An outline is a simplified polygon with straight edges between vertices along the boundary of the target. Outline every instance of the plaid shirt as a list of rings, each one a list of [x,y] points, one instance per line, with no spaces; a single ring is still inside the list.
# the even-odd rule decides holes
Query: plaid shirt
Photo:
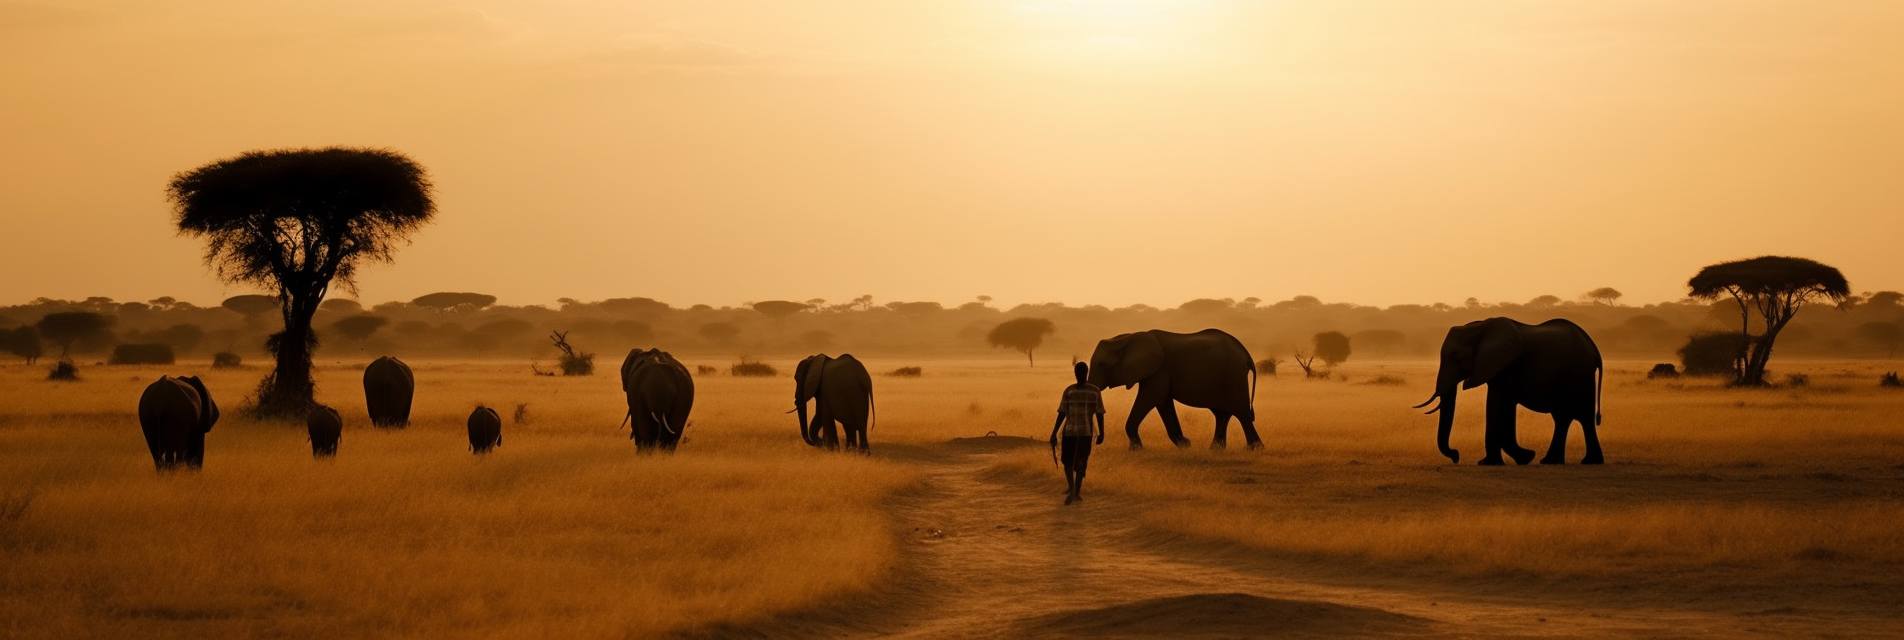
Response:
[[[1059,410],[1066,417],[1062,435],[1069,437],[1090,437],[1094,435],[1094,427],[1092,416],[1101,416],[1105,413],[1100,392],[1096,387],[1087,383],[1080,383],[1069,386],[1064,390]]]

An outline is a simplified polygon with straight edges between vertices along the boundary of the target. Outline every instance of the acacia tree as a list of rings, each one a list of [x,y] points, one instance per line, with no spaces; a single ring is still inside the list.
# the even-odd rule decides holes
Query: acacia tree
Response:
[[[35,326],[40,334],[49,340],[60,345],[61,349],[59,357],[63,360],[68,359],[72,346],[77,342],[105,343],[110,337],[110,328],[115,322],[115,317],[93,312],[76,311],[50,313],[40,319]]]
[[[780,300],[769,300],[753,304],[752,309],[776,321],[780,321],[785,318],[812,308],[810,304]]]
[[[1617,305],[1619,299],[1623,297],[1623,293],[1612,287],[1601,287],[1589,291],[1583,294],[1583,299],[1599,304],[1610,306]]]
[[[1746,352],[1734,384],[1741,386],[1765,386],[1764,372],[1777,335],[1807,301],[1820,298],[1840,303],[1850,296],[1848,282],[1836,268],[1804,258],[1776,256],[1764,256],[1755,258],[1711,265],[1704,268],[1689,281],[1691,296],[1712,301],[1728,294],[1738,304],[1741,321],[1741,335]],[[1751,334],[1751,320],[1755,311],[1763,322],[1763,333],[1757,337]]]
[[[1024,353],[1027,357],[1029,366],[1035,366],[1033,351],[1041,345],[1044,337],[1055,332],[1055,324],[1048,319],[1031,317],[1022,317],[1005,321],[994,327],[987,335],[986,341],[994,347],[1008,347]]]
[[[411,305],[435,309],[441,312],[460,310],[476,311],[492,305],[497,301],[496,296],[470,292],[437,292],[417,297],[411,301]]]
[[[362,261],[391,262],[397,245],[434,216],[431,185],[423,168],[405,155],[388,149],[332,148],[253,151],[176,175],[167,189],[181,233],[207,240],[206,263],[228,282],[259,285],[276,292],[284,322],[282,331],[271,336],[265,346],[275,355],[275,370],[261,381],[253,411],[258,417],[302,418],[315,406],[310,354],[318,342],[310,322],[334,281],[353,290],[355,270]]]
[[[0,348],[4,348],[7,352],[24,359],[27,365],[33,365],[37,359],[43,355],[42,338],[40,333],[34,326],[22,326],[10,331],[0,330]]]

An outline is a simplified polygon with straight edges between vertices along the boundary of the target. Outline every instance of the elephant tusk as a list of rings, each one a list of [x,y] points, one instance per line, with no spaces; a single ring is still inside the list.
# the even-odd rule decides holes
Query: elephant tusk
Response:
[[[790,409],[783,413],[787,414],[790,414],[795,413],[798,409],[797,405],[794,409]]]
[[[1413,407],[1418,409],[1426,406],[1440,398],[1440,394],[1436,393],[1422,403],[1418,404]],[[1433,413],[1432,409],[1429,413]]]

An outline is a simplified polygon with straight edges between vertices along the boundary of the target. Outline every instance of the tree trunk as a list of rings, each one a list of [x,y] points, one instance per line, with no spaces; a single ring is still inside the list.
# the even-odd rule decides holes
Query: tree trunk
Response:
[[[315,384],[312,375],[312,352],[318,341],[311,327],[311,321],[322,298],[321,290],[313,292],[291,292],[283,312],[284,330],[270,337],[266,345],[274,352],[275,370],[261,382],[254,412],[257,417],[265,419],[303,420],[316,405],[314,398]]]

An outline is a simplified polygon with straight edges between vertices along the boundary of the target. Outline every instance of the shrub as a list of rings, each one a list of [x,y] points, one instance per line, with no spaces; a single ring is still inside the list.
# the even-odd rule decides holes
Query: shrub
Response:
[[[230,352],[219,352],[214,355],[212,361],[212,367],[217,369],[238,368],[242,366],[242,358],[237,354]]]
[[[594,370],[593,359],[594,353],[578,352],[566,341],[567,332],[554,331],[551,336],[554,346],[562,352],[558,362],[564,376],[583,376],[592,375]]]
[[[1312,339],[1315,347],[1314,354],[1331,367],[1346,361],[1352,353],[1351,339],[1346,335],[1337,331],[1329,331],[1315,334]]]
[[[1894,371],[1883,374],[1880,379],[1880,386],[1887,387],[1904,387],[1904,381],[1900,381],[1899,373]]]
[[[594,370],[593,359],[594,353],[580,353],[582,354],[565,355],[560,358],[560,366],[564,376],[583,376],[592,375]]]
[[[717,367],[706,365],[697,365],[696,370],[697,375],[704,376],[716,375],[720,371]]]
[[[62,359],[51,369],[47,378],[49,380],[75,381],[79,379],[77,367],[70,359]]]
[[[1396,376],[1383,374],[1360,384],[1384,386],[1400,386],[1406,384],[1406,380]]]
[[[173,348],[166,344],[135,344],[129,343],[115,346],[108,362],[115,365],[154,364],[173,364],[176,360]]]
[[[1747,347],[1746,339],[1740,334],[1728,332],[1705,332],[1689,336],[1688,341],[1677,353],[1681,358],[1683,374],[1696,376],[1717,375],[1738,375],[1738,367]]]
[[[1808,374],[1788,374],[1786,378],[1786,382],[1788,386],[1798,387],[1807,386],[1809,382]]]
[[[893,371],[888,375],[899,377],[918,377],[922,376],[922,367],[902,367]]]
[[[1258,361],[1256,364],[1259,374],[1273,376],[1277,375],[1277,367],[1282,362],[1280,358],[1274,357],[1270,357]]]
[[[1680,377],[1680,373],[1674,365],[1669,363],[1658,363],[1651,368],[1647,374],[1647,379],[1666,378],[1676,378]]]
[[[777,375],[777,370],[770,365],[751,358],[743,356],[734,364],[730,368],[730,374],[739,377],[772,377]]]

